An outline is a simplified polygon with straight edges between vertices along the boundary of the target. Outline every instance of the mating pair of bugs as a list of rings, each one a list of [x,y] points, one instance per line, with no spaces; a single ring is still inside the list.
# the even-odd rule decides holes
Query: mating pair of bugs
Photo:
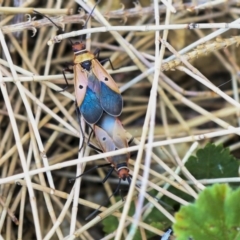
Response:
[[[72,66],[63,70],[63,74],[68,87],[68,82],[65,76],[65,71],[74,71],[74,83],[77,111],[80,112],[85,120],[90,126],[94,132],[102,152],[116,151],[115,150],[128,147],[128,143],[125,131],[120,121],[117,117],[121,114],[123,105],[123,100],[117,85],[113,79],[98,60],[100,51],[99,50],[94,53],[89,52],[86,48],[85,44],[82,42],[71,43],[74,57]],[[121,154],[122,155],[112,156],[107,158],[108,164],[97,166],[95,168],[108,166],[112,167],[103,181],[104,183],[114,170],[118,173],[119,181],[118,188],[122,180],[127,180],[130,184],[131,180],[131,176],[128,167],[129,153]],[[35,12],[50,20],[55,26],[59,28],[51,19],[36,11]],[[94,10],[95,6],[87,19],[84,27],[84,29]]]
[[[123,105],[123,100],[116,83],[113,79],[107,72],[98,60],[99,51],[95,54],[87,51],[84,43],[79,42],[72,44],[72,48],[74,55],[73,68],[75,93],[77,108],[84,118],[86,122],[90,125],[94,132],[97,140],[103,152],[107,152],[129,147],[128,146],[127,137],[120,121],[117,117],[121,114]],[[130,183],[130,176],[128,166],[129,153],[116,156],[108,157],[107,159],[112,169],[111,173],[116,170],[120,179],[127,179]]]

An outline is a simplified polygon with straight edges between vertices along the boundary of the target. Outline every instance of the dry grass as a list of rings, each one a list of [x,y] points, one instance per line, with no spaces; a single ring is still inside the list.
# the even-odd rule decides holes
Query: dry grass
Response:
[[[88,15],[83,13],[76,14],[79,5],[73,1],[47,1],[46,5],[40,5],[28,0],[23,6],[12,9],[0,8],[1,20],[0,42],[2,47],[2,57],[0,61],[0,85],[2,94],[0,98],[0,162],[1,166],[0,193],[1,212],[0,221],[0,239],[73,239],[79,236],[82,239],[102,239],[104,235],[100,223],[102,219],[110,215],[116,216],[120,221],[117,230],[103,239],[132,239],[136,228],[139,227],[142,239],[146,239],[145,230],[149,230],[160,237],[165,229],[157,229],[147,224],[144,220],[154,207],[174,223],[174,215],[145,193],[147,187],[158,190],[158,199],[165,195],[184,205],[189,203],[168,191],[169,186],[173,186],[195,198],[206,187],[193,177],[184,166],[189,156],[194,153],[200,143],[203,147],[209,141],[226,144],[238,157],[240,125],[239,117],[239,49],[238,24],[240,20],[236,1],[215,1],[210,4],[196,5],[195,1],[184,5],[176,1],[161,1],[168,6],[143,1],[142,6],[138,4],[134,6],[126,1],[125,9],[120,9],[120,1],[102,1],[93,13],[97,20],[89,21],[87,29],[80,31]],[[125,148],[114,152],[99,154],[87,146],[84,154],[79,150],[81,135],[78,120],[75,113],[73,81],[73,74],[66,74],[70,85],[66,91],[59,93],[65,82],[61,72],[65,62],[72,62],[73,56],[67,36],[79,35],[70,41],[80,40],[79,34],[87,33],[87,49],[101,48],[100,59],[110,58],[116,70],[109,70],[121,90],[124,100],[124,109],[120,118],[130,137],[136,138],[127,151],[136,153],[129,162],[133,177],[125,202],[111,198],[111,208],[101,207],[101,214],[86,222],[84,218],[101,204],[105,204],[108,196],[115,190],[118,179],[114,175],[102,186],[101,181],[106,174],[102,169],[98,169],[98,174],[90,173],[70,184],[68,179],[83,172],[86,164],[88,168],[105,162],[104,157],[124,153]],[[57,25],[65,27],[65,34],[57,36],[56,27],[52,27],[48,20],[34,14],[29,6],[53,18]],[[132,201],[137,201],[137,210],[135,216],[128,215],[129,208]],[[80,5],[91,10],[94,3],[77,0]],[[194,187],[179,176],[182,172],[194,183]],[[37,19],[23,17],[13,18],[18,13],[26,13]],[[143,198],[147,198],[151,204],[142,209]],[[135,186],[136,180],[141,186],[141,190]],[[50,44],[57,40],[63,39],[60,43]],[[110,69],[109,63],[105,63],[105,68]],[[158,23],[158,12],[160,12],[160,23]],[[6,6],[12,5],[7,0]],[[37,33],[31,38],[32,32]],[[132,226],[128,232],[127,226]]]

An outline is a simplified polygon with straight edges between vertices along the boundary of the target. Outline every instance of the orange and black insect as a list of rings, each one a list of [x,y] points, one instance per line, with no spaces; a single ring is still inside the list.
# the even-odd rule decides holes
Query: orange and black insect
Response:
[[[103,112],[102,116],[97,123],[91,126],[95,135],[98,144],[98,148],[90,144],[89,145],[94,149],[99,152],[106,152],[113,151],[124,148],[128,148],[128,143],[125,129],[123,127],[119,119],[109,115],[107,113]],[[82,176],[91,171],[98,168],[107,167],[107,166],[111,168],[110,170],[102,182],[103,184],[107,180],[114,170],[117,172],[119,180],[119,186],[122,180],[127,180],[130,185],[131,180],[131,176],[129,172],[128,163],[130,156],[129,152],[121,155],[111,156],[107,158],[107,164],[99,165],[92,168],[77,177],[77,178]],[[75,179],[74,177],[71,181]]]
[[[93,124],[97,122],[101,117],[104,111],[110,115],[116,117],[120,115],[122,111],[123,103],[122,97],[119,90],[117,85],[111,76],[107,72],[98,60],[97,58],[99,54],[94,54],[86,50],[84,43],[79,42],[73,44],[72,47],[74,54],[74,65],[73,67],[74,75],[75,93],[77,105],[80,111],[84,118],[89,124]]]
[[[119,119],[112,116],[104,112],[97,123],[91,126],[95,135],[97,142],[98,146],[96,147],[90,144],[91,147],[99,152],[108,152],[113,151],[124,148],[128,148],[128,143],[125,129],[123,128],[122,124]],[[122,180],[127,180],[130,185],[132,176],[129,172],[128,163],[130,155],[127,151],[126,153],[114,156],[107,157],[107,164],[99,165],[92,168],[77,177],[78,178],[95,169],[105,167],[110,167],[110,170],[102,182],[103,184],[110,176],[114,170],[116,171],[119,179],[119,186]],[[71,181],[76,178],[69,180]]]
[[[74,72],[74,80],[76,103],[78,108],[80,112],[83,116],[87,123],[92,124],[96,123],[101,117],[104,111],[110,115],[116,117],[120,115],[122,111],[123,103],[122,97],[119,90],[117,85],[113,79],[98,60],[100,51],[99,52],[99,48],[94,54],[87,50],[85,45],[82,41],[74,43],[70,41],[72,46],[72,50],[74,54],[73,62],[70,67],[63,70],[63,74],[67,85],[64,90],[68,87],[68,82],[65,75],[65,71]],[[87,20],[83,29],[86,27],[87,23],[91,16],[95,8],[100,1],[98,1],[92,10]],[[36,11],[35,12],[45,17],[54,24],[57,28],[61,30],[51,19],[47,17]]]
[[[95,124],[101,117],[104,111],[110,115],[116,117],[120,115],[122,111],[123,103],[122,97],[119,90],[117,85],[113,79],[98,60],[99,55],[100,51],[98,50],[93,53],[87,50],[85,44],[81,41],[72,44],[72,50],[74,54],[73,66],[74,78],[75,93],[77,106],[80,112],[83,116],[87,123],[91,124]],[[87,23],[99,1],[98,1],[90,13],[89,17],[86,21],[84,28],[86,27]],[[65,79],[67,84],[66,77]]]
[[[128,148],[128,143],[125,129],[123,127],[119,119],[114,117],[110,115],[105,112],[104,111],[101,117],[98,122],[91,126],[95,134],[99,149],[94,146],[91,146],[99,152],[106,152],[113,151],[124,148]],[[107,199],[109,199],[116,193],[117,193],[120,187],[122,180],[127,180],[130,185],[132,176],[129,171],[128,164],[129,159],[130,155],[127,151],[126,153],[119,155],[107,157],[107,164],[99,165],[92,168],[86,171],[82,174],[76,177],[76,178],[70,179],[70,183],[77,178],[83,176],[97,168],[110,167],[110,169],[105,177],[102,181],[103,184],[110,177],[114,170],[116,171],[118,176],[119,180],[117,187],[113,194]],[[101,206],[87,217],[86,220],[90,219],[99,210]]]
[[[93,127],[96,139],[102,151],[105,152],[113,151],[124,148],[128,148],[128,143],[126,135],[126,132],[118,118],[115,118],[105,113],[104,112],[101,118]],[[130,184],[131,180],[131,177],[128,166],[128,161],[130,157],[129,152],[124,154],[108,157],[107,160],[109,162],[109,166],[111,166],[111,170],[109,176],[110,176],[114,169],[116,171],[120,180],[127,180]]]

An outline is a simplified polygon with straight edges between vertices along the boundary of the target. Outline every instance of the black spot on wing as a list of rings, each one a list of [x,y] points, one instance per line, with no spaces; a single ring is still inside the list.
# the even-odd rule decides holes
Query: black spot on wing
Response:
[[[100,103],[99,99],[95,93],[88,87],[87,88],[85,96],[85,97],[80,107],[80,111],[84,118],[89,124],[93,124],[97,122],[100,118],[102,116],[103,110]]]
[[[117,93],[108,87],[105,83],[101,82],[100,100],[102,108],[109,114],[113,116],[118,116],[121,114],[123,105],[123,102],[121,94]]]

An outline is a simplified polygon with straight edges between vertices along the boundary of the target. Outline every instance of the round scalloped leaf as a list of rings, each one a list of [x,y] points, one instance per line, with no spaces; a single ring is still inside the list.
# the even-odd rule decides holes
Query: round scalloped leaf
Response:
[[[216,145],[209,143],[204,148],[197,151],[196,156],[191,156],[186,164],[186,166],[188,169],[196,179],[214,178],[218,178],[237,177],[238,175],[238,169],[239,165],[235,157],[231,155],[229,149],[225,148],[221,145],[216,146]]]
[[[207,188],[200,193],[199,197],[195,203],[190,205],[181,207],[180,211],[175,214],[176,223],[173,226],[174,231],[174,235],[177,236],[177,240],[186,240],[190,239],[197,240],[240,240],[240,206],[239,202],[240,196],[240,189],[234,191],[226,184],[221,185],[217,184],[211,187]]]

